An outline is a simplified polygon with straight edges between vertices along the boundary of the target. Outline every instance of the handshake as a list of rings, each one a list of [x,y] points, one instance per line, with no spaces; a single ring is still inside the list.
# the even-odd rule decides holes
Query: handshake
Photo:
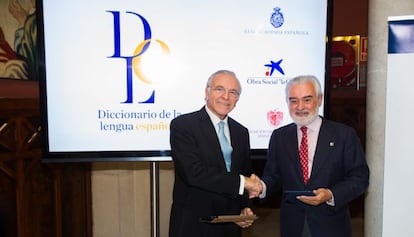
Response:
[[[254,174],[253,174],[249,177],[245,177],[245,181],[244,188],[248,191],[249,195],[249,198],[252,198],[259,197],[259,196],[263,191],[263,186],[262,182],[260,178]]]

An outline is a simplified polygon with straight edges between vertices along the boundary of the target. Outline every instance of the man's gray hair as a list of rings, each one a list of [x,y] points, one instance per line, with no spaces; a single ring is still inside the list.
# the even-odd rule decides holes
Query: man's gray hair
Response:
[[[285,88],[285,94],[287,103],[289,100],[289,91],[292,86],[295,85],[311,82],[313,84],[316,91],[317,96],[322,96],[322,92],[321,85],[317,77],[312,75],[299,75],[289,80]]]
[[[241,90],[242,90],[240,82],[236,75],[233,71],[227,70],[218,70],[209,77],[206,84],[206,88],[209,88],[211,85],[212,80],[217,76],[223,74],[229,75],[235,78],[238,84],[239,88],[239,94],[241,94]]]

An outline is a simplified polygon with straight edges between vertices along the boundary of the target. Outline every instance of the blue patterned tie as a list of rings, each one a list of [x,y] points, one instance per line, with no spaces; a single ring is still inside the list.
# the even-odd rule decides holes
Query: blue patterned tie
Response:
[[[227,171],[230,172],[231,168],[231,158],[232,148],[229,143],[224,133],[224,123],[225,122],[221,121],[218,123],[219,127],[219,132],[218,136],[221,148],[224,158],[226,165]]]

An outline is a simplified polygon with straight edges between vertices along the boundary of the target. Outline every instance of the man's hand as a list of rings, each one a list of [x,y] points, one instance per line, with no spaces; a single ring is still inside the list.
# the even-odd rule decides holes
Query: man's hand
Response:
[[[245,177],[245,183],[244,187],[249,193],[249,198],[253,198],[258,197],[263,190],[263,187],[260,178],[254,174],[253,174],[249,177]]]
[[[254,221],[255,220],[246,220],[244,221],[234,222],[242,228],[246,228],[252,225]],[[240,214],[242,216],[250,215],[254,215],[253,211],[249,208],[247,207],[243,209]]]
[[[326,202],[332,199],[333,198],[332,193],[329,189],[324,188],[320,188],[318,189],[313,191],[315,195],[316,196],[298,196],[297,199],[307,204],[316,206]]]

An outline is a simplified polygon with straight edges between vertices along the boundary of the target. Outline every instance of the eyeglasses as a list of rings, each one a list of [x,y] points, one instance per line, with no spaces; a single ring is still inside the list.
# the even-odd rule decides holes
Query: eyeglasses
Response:
[[[221,95],[225,94],[227,92],[230,96],[234,98],[238,98],[240,96],[240,92],[234,89],[231,89],[227,90],[223,87],[222,86],[218,86],[214,88],[213,87],[213,91],[218,94]]]

